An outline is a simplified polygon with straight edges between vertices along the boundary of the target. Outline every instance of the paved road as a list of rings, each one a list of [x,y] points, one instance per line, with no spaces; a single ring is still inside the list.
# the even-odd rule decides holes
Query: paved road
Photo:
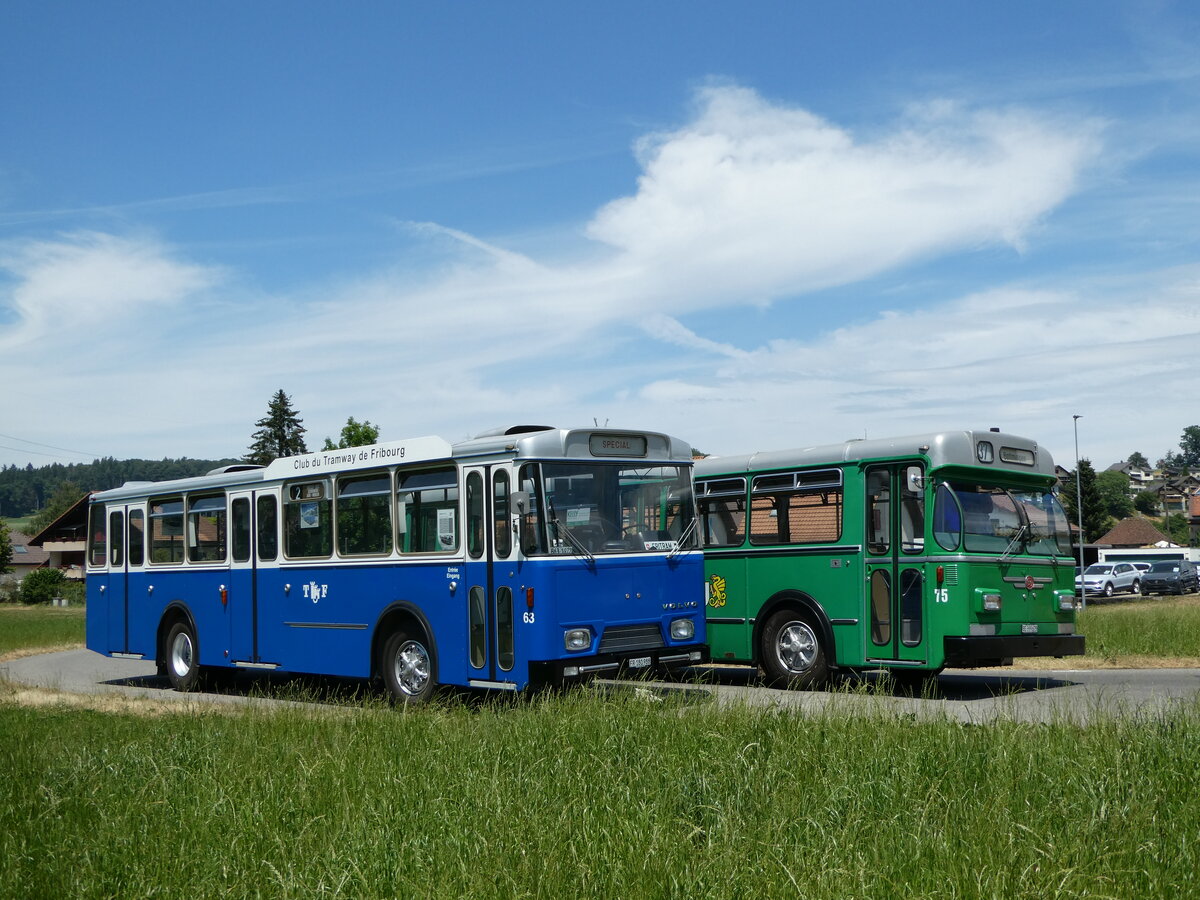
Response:
[[[1082,723],[1099,716],[1122,715],[1154,716],[1180,706],[1200,704],[1200,669],[1090,670],[1027,671],[1010,669],[977,671],[949,670],[941,675],[931,691],[912,693],[880,686],[875,690],[858,690],[876,680],[871,674],[846,681],[833,691],[781,691],[760,686],[749,669],[723,668],[706,670],[702,683],[664,683],[608,682],[615,687],[652,688],[659,691],[684,691],[711,696],[719,705],[746,705],[810,712],[834,711],[853,712],[881,710],[920,717],[946,717],[968,723],[984,723],[1001,719],[1031,722],[1068,721]],[[173,691],[165,678],[156,675],[153,662],[111,659],[86,650],[69,650],[0,663],[0,676],[21,684],[81,694],[109,693],[183,703],[279,704],[286,701],[262,699],[252,687],[264,687],[264,677],[243,675],[230,679],[217,692],[182,694]],[[337,684],[322,691],[335,697],[343,681],[326,679]]]

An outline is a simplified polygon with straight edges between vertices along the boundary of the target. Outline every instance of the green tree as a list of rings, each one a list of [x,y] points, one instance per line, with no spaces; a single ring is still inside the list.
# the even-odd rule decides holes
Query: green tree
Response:
[[[1149,463],[1145,456],[1141,452],[1135,451],[1127,458],[1127,463],[1132,466],[1136,466],[1142,468],[1149,468]]]
[[[34,569],[22,579],[20,589],[20,602],[27,604],[48,603],[55,597],[60,595],[66,580],[62,570],[49,568]]]
[[[1120,519],[1132,514],[1134,508],[1129,493],[1130,480],[1128,476],[1118,471],[1106,471],[1096,475],[1096,483],[1107,515]]]
[[[39,511],[30,524],[30,531],[33,536],[37,534],[52,523],[61,515],[69,509],[87,493],[76,483],[72,481],[66,481],[59,484],[43,509]]]
[[[1187,426],[1183,431],[1179,446],[1179,452],[1168,451],[1166,455],[1159,461],[1160,465],[1168,467],[1189,468],[1200,466],[1200,425]]]
[[[9,528],[6,521],[0,517],[0,575],[11,571],[11,564],[13,553]]]
[[[1183,515],[1176,512],[1165,517],[1159,529],[1174,543],[1184,546],[1188,546],[1190,537],[1188,519]]]
[[[335,445],[330,437],[326,437],[322,450],[331,450],[370,445],[378,442],[379,428],[368,421],[359,423],[352,416],[347,419],[346,425],[342,428],[339,443]]]
[[[1144,490],[1137,493],[1133,502],[1136,510],[1148,516],[1155,516],[1159,515],[1160,511],[1158,500],[1153,491]]]
[[[306,430],[296,412],[292,407],[290,399],[281,388],[270,400],[267,415],[254,424],[257,429],[252,436],[252,443],[245,458],[246,462],[262,465],[267,465],[278,458],[293,456],[308,452],[303,436]]]
[[[1078,475],[1082,496],[1084,542],[1093,542],[1108,530],[1109,516],[1105,509],[1104,501],[1097,484],[1097,477],[1089,459],[1080,459],[1079,464]],[[1076,473],[1072,473],[1061,494],[1061,500],[1072,524],[1079,522],[1078,507],[1076,503]]]

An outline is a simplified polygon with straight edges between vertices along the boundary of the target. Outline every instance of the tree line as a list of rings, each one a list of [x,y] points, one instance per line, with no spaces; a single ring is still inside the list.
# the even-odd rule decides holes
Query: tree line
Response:
[[[249,449],[241,459],[231,457],[220,459],[165,458],[160,460],[101,458],[90,463],[52,464],[38,467],[9,465],[0,468],[0,518],[20,518],[40,513],[31,529],[39,530],[72,505],[85,493],[116,488],[128,481],[163,481],[202,475],[216,467],[242,462],[266,465],[275,459],[308,452],[304,439],[305,429],[287,394],[281,389],[271,397],[266,416],[256,422]],[[350,416],[336,443],[328,436],[322,449],[337,449],[375,443],[380,430],[368,421],[359,422]]]

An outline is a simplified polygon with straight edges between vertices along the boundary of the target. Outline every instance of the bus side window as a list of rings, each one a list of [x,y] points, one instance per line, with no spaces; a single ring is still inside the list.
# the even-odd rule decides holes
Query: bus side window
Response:
[[[89,534],[89,549],[88,560],[91,566],[104,566],[107,559],[107,534],[105,516],[105,506],[93,505],[89,512],[90,521]]]
[[[109,562],[111,566],[120,567],[124,565],[123,543],[124,525],[124,517],[121,511],[113,511],[109,517],[109,550]]]
[[[700,501],[700,510],[704,528],[703,537],[705,546],[740,546],[745,538],[745,496],[739,496],[705,498]]]
[[[413,472],[402,470],[397,472],[396,491],[396,521],[400,540],[398,549],[401,554],[441,552],[451,552],[458,548],[458,532],[459,522],[457,470],[453,467]]]
[[[322,481],[288,485],[288,499],[285,505],[285,554],[292,558],[306,558],[328,557],[332,554],[333,544],[332,504],[327,484]]]
[[[232,554],[234,562],[247,562],[250,558],[251,531],[250,526],[250,504],[248,498],[236,498],[232,504],[232,523],[231,530]]]
[[[924,483],[919,477],[920,467],[912,466],[908,470],[909,474],[905,481],[905,486],[901,492],[900,524],[902,550],[906,553],[921,553],[924,548],[924,534],[925,520],[924,497],[922,489],[916,485]]]
[[[510,499],[509,488],[510,480],[509,473],[503,470],[499,470],[494,473],[493,484],[493,496],[495,527],[495,552],[498,557],[506,557],[510,554],[512,546],[512,530],[510,510]]]
[[[867,485],[868,519],[867,527],[868,531],[867,540],[869,551],[875,554],[887,553],[890,549],[890,488],[891,472],[886,469],[873,469],[868,472]]]
[[[257,530],[257,549],[258,559],[264,561],[276,560],[278,553],[277,503],[274,495],[260,496],[257,500],[258,515]]]
[[[188,530],[188,558],[190,562],[223,561],[226,557],[227,525],[226,500],[224,494],[217,496],[189,497],[187,522]]]
[[[143,509],[134,509],[129,512],[128,520],[129,534],[128,561],[130,566],[142,566],[144,561],[145,531]]]
[[[482,476],[477,472],[472,472],[468,474],[466,485],[467,535],[467,548],[470,558],[480,558],[484,552],[484,500]]]

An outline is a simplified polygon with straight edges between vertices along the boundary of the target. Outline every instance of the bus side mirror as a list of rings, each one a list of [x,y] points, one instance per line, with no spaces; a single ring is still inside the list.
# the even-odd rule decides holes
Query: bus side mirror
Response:
[[[917,466],[909,466],[906,470],[906,478],[907,490],[913,494],[918,494],[922,493],[925,486],[925,480],[924,473],[921,467]]]
[[[534,529],[533,516],[531,509],[531,495],[529,491],[513,491],[511,497],[512,507],[515,511],[513,522],[513,530],[518,539],[518,544],[524,553],[531,552],[537,548],[537,537]]]

